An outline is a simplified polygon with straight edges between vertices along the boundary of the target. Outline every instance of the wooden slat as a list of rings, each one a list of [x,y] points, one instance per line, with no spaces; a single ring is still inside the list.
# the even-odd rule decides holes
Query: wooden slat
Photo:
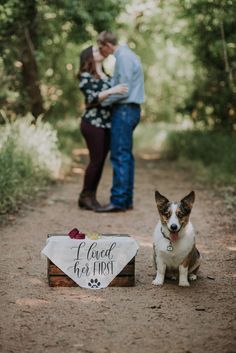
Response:
[[[56,276],[49,276],[49,285],[52,287],[78,287],[78,286],[72,279],[67,276],[58,276],[54,275]],[[119,276],[115,278],[114,279],[109,285],[109,287],[130,287],[135,285],[135,280],[134,276]]]
[[[135,286],[135,277],[133,276],[117,276],[109,285],[109,287],[130,287]]]
[[[54,287],[77,287],[78,285],[72,279],[67,276],[58,276],[54,275],[56,276],[48,276],[49,286]]]

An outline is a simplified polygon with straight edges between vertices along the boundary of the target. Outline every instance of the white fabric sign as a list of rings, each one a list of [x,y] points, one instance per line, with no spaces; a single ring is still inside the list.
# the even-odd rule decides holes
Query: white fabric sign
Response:
[[[81,287],[86,288],[98,289],[107,287],[111,281],[115,278],[137,253],[139,247],[137,243],[133,238],[126,236],[103,236],[97,240],[91,240],[87,238],[83,239],[72,239],[68,236],[52,236],[47,239],[47,244],[41,253],[49,258],[52,262]]]

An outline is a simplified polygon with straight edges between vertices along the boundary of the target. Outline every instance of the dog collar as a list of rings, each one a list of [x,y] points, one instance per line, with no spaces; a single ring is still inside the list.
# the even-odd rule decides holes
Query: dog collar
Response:
[[[162,229],[162,226],[161,228],[161,232],[164,238],[165,238],[170,241],[169,242],[169,243],[167,247],[167,251],[173,251],[173,246],[170,238],[165,235]]]
[[[165,235],[162,229],[162,226],[161,228],[161,232],[164,238],[165,238],[171,242],[171,239]]]

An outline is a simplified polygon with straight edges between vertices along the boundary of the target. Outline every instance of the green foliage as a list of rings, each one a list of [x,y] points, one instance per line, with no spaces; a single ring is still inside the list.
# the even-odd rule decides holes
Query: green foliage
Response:
[[[8,0],[0,2],[0,58],[0,73],[3,79],[3,85],[0,97],[0,103],[8,116],[12,115],[16,118],[17,114],[24,114],[31,111],[28,93],[34,91],[28,88],[29,83],[33,86],[34,82],[26,83],[24,77],[24,68],[22,56],[26,55],[25,46],[26,39],[31,52],[25,60],[32,61],[32,66],[35,70],[34,74],[38,76],[34,78],[35,83],[40,82],[40,88],[44,103],[44,107],[48,114],[70,112],[77,115],[78,109],[78,89],[74,74],[77,70],[79,53],[82,47],[86,45],[88,41],[94,40],[98,31],[106,29],[113,29],[117,26],[114,20],[124,6],[125,0],[102,0],[96,3],[92,0],[62,0],[58,1],[30,0]]]
[[[193,178],[197,179],[203,183],[211,183],[211,186],[220,186],[220,189],[224,191],[224,195],[229,199],[231,193],[232,200],[231,204],[236,203],[236,176],[235,172],[236,158],[236,138],[235,133],[230,134],[223,132],[195,129],[193,124],[188,119],[177,124],[163,123],[165,122],[155,123],[143,123],[139,124],[134,133],[135,140],[134,147],[137,152],[145,153],[152,158],[156,158],[160,157],[169,159],[169,164],[173,160],[178,160],[177,165],[181,168],[187,169],[190,173],[192,172]]]
[[[168,135],[165,144],[166,153],[169,158],[176,159],[184,158],[192,163],[195,170],[195,174],[199,174],[199,166],[201,166],[200,172],[209,180],[215,183],[221,183],[227,185],[236,185],[235,164],[236,166],[236,138],[235,134],[230,135],[225,133],[213,131],[186,130],[186,131],[173,132]]]
[[[206,126],[214,128],[225,128],[229,130],[235,129],[236,123],[236,32],[236,23],[235,19],[236,7],[236,2],[231,0],[183,0],[179,1],[175,0],[155,2],[137,0],[133,0],[121,17],[121,21],[126,22],[126,29],[123,33],[123,38],[128,37],[129,44],[140,56],[144,66],[146,86],[146,103],[144,107],[145,118],[149,120],[165,120],[174,121],[177,113],[190,114],[194,122],[203,122]]]
[[[57,147],[57,140],[56,133],[48,123],[44,124],[39,121],[34,125],[32,125],[32,117],[25,117],[12,124],[7,124],[0,129],[0,213],[16,210],[20,202],[24,201],[31,197],[48,181],[58,175],[61,162],[61,157]]]
[[[186,42],[192,49],[195,56],[195,86],[193,94],[189,98],[187,102],[187,107],[188,111],[192,112],[192,116],[195,121],[202,121],[207,125],[216,128],[226,128],[230,130],[234,129],[236,122],[236,102],[235,98],[236,92],[236,23],[235,19],[236,7],[236,2],[231,0],[221,0],[217,1],[207,0],[181,0],[181,15],[188,21],[188,25],[185,35]]]
[[[122,14],[120,21],[126,24],[126,28],[121,33],[121,37],[128,40],[129,44],[139,56],[143,65],[145,77],[145,81],[146,101],[144,105],[144,116],[147,121],[175,121],[177,109],[183,105],[185,100],[193,89],[193,57],[191,48],[186,47],[182,34],[187,25],[187,20],[178,17],[179,11],[179,5],[177,0],[170,0],[165,2],[145,1],[133,0],[130,6],[127,6],[126,13]]]
[[[1,198],[0,207],[0,213],[4,213],[10,211],[15,211],[22,200],[27,200],[32,193],[35,193],[40,185],[43,186],[48,176],[41,171],[35,171],[33,162],[31,158],[28,153],[23,153],[18,151],[13,139],[9,139],[4,147],[1,151],[0,156],[0,200]]]
[[[0,72],[3,79],[3,83],[2,92],[0,98],[0,102],[6,112],[10,114],[13,112],[17,114],[19,113],[24,114],[30,111],[28,96],[26,90],[26,84],[23,79],[22,72],[22,56],[24,52],[24,47],[23,42],[25,39],[25,33],[27,29],[30,31],[33,38],[34,47],[37,48],[38,40],[36,33],[37,27],[37,15],[36,0],[29,1],[7,0],[0,2]]]
[[[0,113],[15,118],[32,110],[33,97],[29,100],[30,92],[34,92],[33,83],[39,85],[47,118],[56,119],[67,116],[79,116],[81,109],[81,97],[75,75],[78,68],[80,50],[96,39],[97,32],[106,29],[118,31],[118,36],[129,44],[135,50],[142,60],[145,76],[146,100],[143,111],[146,121],[175,121],[178,113],[191,114],[193,121],[202,122],[208,127],[217,128],[235,129],[236,123],[235,77],[236,69],[236,24],[235,20],[236,2],[232,0],[176,0],[162,1],[138,0],[102,0],[98,2],[91,0],[63,0],[55,1],[33,0],[1,0],[0,5],[0,73],[2,80],[0,99]],[[31,67],[35,68],[34,82],[26,83],[24,65],[26,33],[28,34],[28,49],[32,50],[26,59],[32,59]],[[38,99],[40,103],[40,93]]]

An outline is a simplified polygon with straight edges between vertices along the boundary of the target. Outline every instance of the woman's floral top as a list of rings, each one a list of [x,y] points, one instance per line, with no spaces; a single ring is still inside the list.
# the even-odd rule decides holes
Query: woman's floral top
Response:
[[[106,128],[111,128],[111,107],[102,107],[99,103],[98,94],[102,91],[109,89],[111,86],[111,79],[109,78],[97,79],[93,77],[90,73],[85,72],[80,75],[80,82],[79,86],[81,90],[85,97],[85,101],[86,109],[82,117],[86,121],[97,127]]]

